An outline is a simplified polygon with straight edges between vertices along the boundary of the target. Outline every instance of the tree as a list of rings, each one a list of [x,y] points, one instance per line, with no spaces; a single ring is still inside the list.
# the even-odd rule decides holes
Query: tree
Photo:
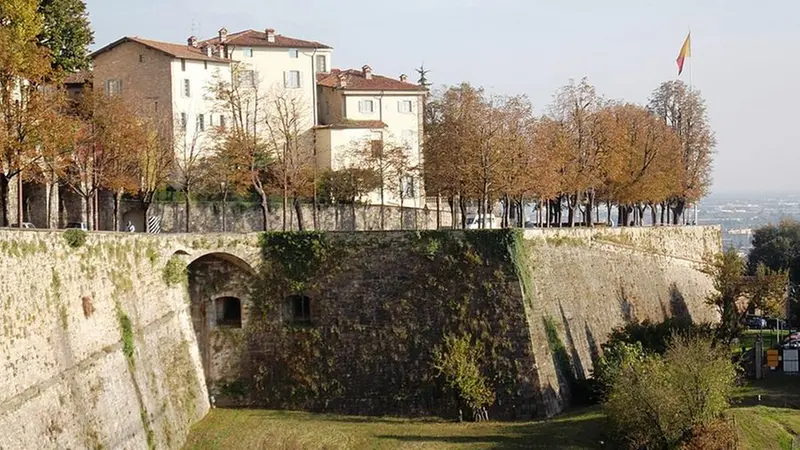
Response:
[[[691,90],[680,80],[663,82],[651,95],[648,107],[652,113],[675,131],[681,143],[682,153],[677,168],[681,176],[678,190],[674,192],[669,202],[664,204],[672,209],[672,224],[677,224],[687,205],[702,198],[710,185],[712,156],[716,142],[714,134],[708,122],[705,103],[698,90]]]
[[[568,139],[567,148],[569,161],[564,171],[562,191],[567,201],[569,226],[574,226],[578,205],[583,203],[585,198],[587,205],[586,210],[591,212],[594,204],[595,192],[601,182],[600,170],[605,147],[599,146],[593,138],[598,113],[604,101],[597,95],[594,87],[589,83],[586,77],[576,84],[573,79],[555,94],[553,103],[550,107],[550,112],[553,118],[566,128]],[[588,224],[591,225],[591,214],[587,214]]]
[[[340,164],[345,167],[350,166],[354,169],[374,174],[372,178],[376,181],[380,199],[379,213],[380,217],[380,230],[385,229],[385,214],[386,194],[387,190],[399,193],[402,199],[401,188],[404,184],[400,181],[407,174],[409,165],[409,158],[407,150],[404,146],[395,142],[392,136],[388,136],[384,139],[382,134],[380,139],[375,139],[370,136],[350,143],[350,147],[344,153]]]
[[[93,31],[91,29],[85,2],[81,0],[41,0],[38,9],[43,18],[43,25],[37,36],[38,45],[49,50],[51,57],[50,65],[55,72],[75,72],[89,68],[90,62],[88,47],[94,43]]]
[[[37,143],[33,137],[43,134],[40,129],[48,127],[48,122],[42,120],[51,110],[40,85],[50,74],[50,62],[46,50],[37,45],[37,36],[42,28],[42,19],[37,10],[39,2],[35,0],[4,0],[0,5],[0,143],[0,197],[2,197],[2,225],[9,225],[9,183],[14,177],[21,189],[23,170],[38,162],[41,156],[37,154]],[[17,211],[21,216],[21,204]]]
[[[143,126],[143,144],[139,153],[135,172],[139,179],[137,195],[145,220],[145,228],[148,224],[147,215],[156,192],[167,185],[174,168],[175,149],[174,142],[169,133],[171,128],[165,124],[154,121],[146,121]]]
[[[280,186],[283,199],[282,203],[283,229],[286,232],[288,224],[287,213],[290,195],[300,230],[304,229],[300,198],[309,197],[314,186],[313,170],[316,163],[314,149],[313,130],[308,127],[310,113],[303,98],[294,94],[287,90],[282,90],[274,93],[269,100],[269,111],[264,117],[264,122],[268,134],[267,141],[269,151],[277,163],[272,166],[272,172],[274,177],[273,186]]]
[[[199,123],[199,117],[197,122],[193,124],[176,124],[179,130],[177,138],[177,144],[175,162],[173,170],[172,184],[184,194],[185,226],[184,232],[191,233],[191,199],[202,180],[208,176],[202,148],[205,141],[205,123]]]
[[[274,157],[260,127],[265,121],[265,100],[259,90],[258,73],[237,64],[233,69],[232,82],[216,74],[207,94],[215,101],[215,110],[231,123],[218,127],[214,135],[214,151],[219,160],[237,161],[246,172],[253,188],[259,196],[262,215],[262,227],[265,232],[270,226],[269,219],[270,207],[269,203],[270,181],[274,175]]]
[[[789,279],[794,286],[800,285],[800,223],[794,220],[782,220],[778,225],[769,225],[756,229],[753,234],[752,241],[753,247],[748,255],[747,272],[754,276],[759,266],[763,265],[774,271],[788,271]],[[791,323],[795,324],[800,323],[799,304],[792,300],[789,311]]]
[[[691,441],[697,430],[718,420],[730,404],[730,398],[735,387],[736,371],[726,347],[716,347],[709,339],[675,335],[664,357],[654,354],[642,356],[635,351],[625,351],[619,359],[620,366],[609,373],[612,377],[604,409],[623,442],[630,448],[667,449],[678,448],[683,444]]]
[[[474,343],[471,335],[467,334],[460,336],[448,334],[443,337],[443,344],[433,349],[433,366],[445,380],[448,387],[455,392],[459,400],[459,406],[463,404],[476,412],[494,402],[494,394],[481,370],[479,363],[482,349]],[[474,416],[480,417],[479,413]]]
[[[712,277],[715,290],[705,301],[710,305],[716,307],[720,314],[721,318],[717,331],[717,339],[727,345],[742,332],[742,320],[747,313],[759,308],[765,314],[778,314],[783,308],[787,277],[787,273],[783,271],[775,272],[760,264],[752,276],[747,276],[745,270],[745,262],[733,248],[707,259],[702,271]]]

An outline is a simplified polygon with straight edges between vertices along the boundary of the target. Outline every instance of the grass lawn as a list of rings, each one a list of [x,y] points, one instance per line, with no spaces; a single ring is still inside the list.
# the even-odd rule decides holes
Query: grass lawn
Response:
[[[439,420],[360,417],[314,414],[299,412],[236,409],[214,409],[193,428],[184,449],[324,449],[329,450],[354,449],[603,449],[605,421],[599,408],[588,408],[563,415],[549,421],[521,422],[454,423]]]
[[[250,409],[214,409],[192,429],[184,449],[265,449],[299,450],[312,449],[340,450],[349,449],[593,449],[613,448],[608,443],[606,421],[599,406],[575,410],[550,420],[531,422],[456,423],[437,419],[411,419],[347,416]],[[738,389],[728,412],[735,420],[742,449],[792,449],[792,442],[800,432],[800,376],[786,376],[779,373],[769,373],[768,377]]]

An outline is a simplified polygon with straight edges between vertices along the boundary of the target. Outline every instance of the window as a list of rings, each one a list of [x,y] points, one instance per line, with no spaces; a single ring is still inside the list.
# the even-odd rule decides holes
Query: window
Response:
[[[415,134],[414,130],[403,130],[401,134],[401,137],[403,144],[407,149],[412,147],[415,141]]]
[[[297,323],[308,323],[311,321],[310,302],[309,297],[300,295],[292,295],[285,298],[285,316],[289,321]]]
[[[191,95],[190,80],[188,79],[184,79],[183,82],[183,89],[182,94],[183,92],[183,97],[189,98]]]
[[[122,80],[116,79],[111,79],[106,81],[106,93],[108,96],[121,94],[122,90]]]
[[[230,327],[241,328],[242,324],[242,317],[241,302],[238,298],[230,297],[224,297],[216,299],[217,325]]]
[[[186,70],[186,63],[185,59],[181,59],[181,70],[184,71]]]
[[[298,58],[299,56],[299,51],[296,49],[289,49],[289,57],[292,58]]]
[[[181,129],[185,131],[186,129],[187,120],[187,116],[186,113],[181,113],[180,119]]]
[[[144,63],[145,61],[145,56],[143,54],[139,54],[139,61],[140,63]]]
[[[248,58],[252,58],[253,56],[253,49],[251,48],[243,48],[243,56]]]
[[[326,59],[327,58],[323,55],[317,55],[316,58],[316,71],[319,72],[327,72]]]
[[[402,113],[411,113],[412,111],[412,101],[408,100],[400,100],[402,101],[398,101],[398,111]]]
[[[374,111],[373,100],[360,100],[359,103],[359,112],[364,113],[373,113]]]
[[[225,130],[226,125],[225,120],[225,116],[221,115],[219,117],[219,127],[223,130]]]
[[[240,87],[246,89],[253,89],[255,86],[255,74],[253,70],[241,70],[238,75],[239,83]]]
[[[197,127],[199,131],[205,131],[205,119],[203,114],[199,114],[197,120]]]
[[[300,72],[295,70],[291,71],[284,72],[284,82],[285,80],[284,86],[288,88],[301,88]]]
[[[414,182],[414,177],[410,175],[407,175],[402,178],[401,188],[402,190],[402,196],[405,198],[414,198],[416,193]]]

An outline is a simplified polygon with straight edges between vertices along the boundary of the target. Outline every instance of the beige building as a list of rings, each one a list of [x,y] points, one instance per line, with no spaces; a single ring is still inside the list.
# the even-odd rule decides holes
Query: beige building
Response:
[[[320,165],[335,170],[358,164],[354,159],[376,148],[402,148],[405,155],[404,167],[396,174],[396,180],[384,180],[387,191],[384,199],[386,204],[414,207],[423,207],[425,203],[424,190],[421,182],[422,156],[421,147],[423,132],[423,110],[425,91],[421,86],[409,83],[406,76],[402,75],[397,79],[373,74],[370,66],[366,65],[360,70],[342,70],[334,69],[329,73],[317,74],[319,89],[319,124],[316,131],[318,158]],[[370,203],[380,203],[378,192],[369,197]]]
[[[333,52],[331,47],[322,43],[283,36],[270,29],[230,33],[223,27],[215,38],[200,41],[191,36],[185,44],[173,44],[126,36],[93,53],[95,88],[111,95],[123,95],[135,100],[144,113],[162,121],[174,138],[178,156],[189,147],[204,148],[207,143],[205,134],[213,126],[225,126],[228,119],[206,95],[211,82],[217,78],[235,81],[256,90],[262,108],[258,120],[275,115],[275,98],[289,98],[297,108],[298,129],[311,150],[315,151],[318,168],[337,170],[354,164],[353,157],[366,146],[374,149],[374,145],[401,147],[406,157],[403,171],[385,182],[385,204],[424,207],[424,191],[421,183],[424,88],[408,82],[404,74],[396,79],[373,74],[369,65],[357,70],[331,69]],[[367,200],[374,205],[380,202],[380,195],[376,193]],[[263,125],[259,132],[267,132]]]

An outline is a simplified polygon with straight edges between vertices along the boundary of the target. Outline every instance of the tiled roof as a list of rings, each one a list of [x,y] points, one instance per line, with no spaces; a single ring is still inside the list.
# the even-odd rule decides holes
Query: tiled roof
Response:
[[[333,47],[314,41],[308,41],[289,37],[277,34],[274,35],[274,42],[268,42],[266,31],[257,31],[252,29],[234,33],[228,33],[225,43],[240,46],[290,48],[306,48],[329,49]],[[199,42],[201,46],[210,44],[217,45],[221,42],[218,36],[210,39]]]
[[[126,42],[135,42],[155,50],[160,51],[172,57],[193,60],[199,60],[217,62],[230,62],[229,60],[214,56],[209,56],[200,49],[186,45],[176,44],[150,40],[144,39],[137,37],[124,37],[92,53],[91,57],[93,58],[100,54],[110,50]]]
[[[317,83],[322,86],[347,90],[384,91],[424,91],[424,87],[411,83],[405,82],[395,79],[373,74],[371,75],[371,79],[367,79],[362,70],[357,70],[353,69],[345,70],[334,69],[329,73],[323,73],[317,74]],[[342,74],[345,76],[346,86],[341,89],[339,78]]]
[[[377,128],[385,128],[387,125],[383,122],[379,120],[346,120],[340,123],[324,125],[320,126],[320,128],[347,129],[354,129]]]
[[[89,71],[79,71],[81,72],[72,73],[67,76],[64,80],[64,84],[83,84],[90,80],[93,74]]]

